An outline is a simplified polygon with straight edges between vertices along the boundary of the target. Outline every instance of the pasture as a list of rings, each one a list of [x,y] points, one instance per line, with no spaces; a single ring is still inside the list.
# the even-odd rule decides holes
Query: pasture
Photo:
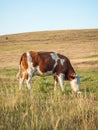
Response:
[[[4,36],[0,36],[0,129],[3,130],[97,130],[98,128],[98,29],[94,29],[90,30],[68,30],[40,32],[19,34],[8,35]],[[59,84],[57,90],[58,91],[54,92],[53,85],[53,77],[49,76],[45,77],[41,77],[35,76],[32,80],[32,88],[31,92],[28,91],[25,84],[23,89],[19,92],[18,85],[18,80],[16,79],[16,75],[18,71],[18,67],[20,56],[23,52],[28,50],[41,51],[54,51],[63,54],[69,58],[73,66],[76,71],[81,77],[81,82],[80,89],[82,93],[81,95],[76,95],[72,92],[68,81],[65,81],[65,89],[62,94]]]

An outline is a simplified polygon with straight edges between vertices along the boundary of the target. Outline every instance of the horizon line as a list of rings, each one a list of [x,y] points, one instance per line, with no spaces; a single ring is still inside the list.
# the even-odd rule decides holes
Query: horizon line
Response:
[[[33,33],[46,32],[59,31],[73,31],[86,30],[94,30],[98,29],[98,28],[79,28],[73,29],[74,28],[70,29],[62,29],[48,30],[47,29],[45,30],[34,31],[30,31],[18,32],[14,33],[0,34],[0,36],[2,36],[15,35],[27,33]]]

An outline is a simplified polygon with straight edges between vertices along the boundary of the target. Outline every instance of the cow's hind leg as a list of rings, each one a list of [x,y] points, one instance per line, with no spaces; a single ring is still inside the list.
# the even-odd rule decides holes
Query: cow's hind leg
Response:
[[[32,75],[30,74],[29,73],[26,79],[26,82],[28,90],[31,90],[31,85]]]
[[[26,82],[28,89],[31,90],[31,82],[32,78],[34,75],[36,71],[36,68],[33,68],[33,71],[32,68],[29,68],[27,71],[27,75]]]
[[[23,85],[25,78],[23,76],[21,79],[20,77],[19,84],[19,89],[21,89]]]
[[[62,73],[61,72],[58,76],[58,78],[62,91],[64,91],[64,78],[66,76]]]
[[[25,79],[26,79],[26,74],[27,76],[26,72],[22,72],[21,76],[20,74],[19,83],[19,89],[22,89],[23,84]]]

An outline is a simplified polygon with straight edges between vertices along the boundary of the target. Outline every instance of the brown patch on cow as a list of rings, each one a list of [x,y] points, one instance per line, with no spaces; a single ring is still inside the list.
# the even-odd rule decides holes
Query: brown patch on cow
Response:
[[[71,80],[75,78],[74,75],[75,77],[75,72],[71,64],[69,59],[65,56],[60,54],[57,54],[60,59],[58,59],[56,67],[54,68],[53,73],[56,73],[58,75],[61,73],[65,74],[65,80]],[[52,69],[55,63],[55,61],[51,58],[49,63],[48,66],[51,66],[50,71]],[[47,63],[47,62],[46,58],[47,60],[47,55],[46,53],[46,57],[43,57],[43,61],[45,58],[46,62],[46,64],[44,64],[46,67]],[[62,66],[61,61],[63,58],[65,60]],[[44,52],[43,55],[45,56]],[[45,69],[44,66],[43,69]],[[50,57],[50,52],[49,55]],[[43,63],[42,64],[43,66]]]
[[[57,62],[57,64],[55,68],[54,69],[53,73],[56,73],[58,75],[61,73],[65,73],[66,69],[64,65],[62,65],[60,59],[58,59]]]
[[[36,52],[30,51],[30,53],[29,51],[30,55],[32,58],[33,67],[36,67],[38,64],[38,52]]]
[[[54,69],[54,73],[56,73],[58,75],[61,73],[65,74],[65,80],[71,80],[75,78],[75,74],[76,75],[74,70],[68,58],[62,55],[58,54],[59,58],[60,58],[57,62],[57,64],[55,68]],[[62,63],[61,65],[60,59],[64,59],[65,60],[62,66]]]
[[[22,70],[25,71],[28,67],[27,58],[26,53],[24,53],[21,58]]]
[[[67,57],[58,53],[59,54],[57,54],[60,59],[66,59]]]
[[[21,78],[25,77],[25,73],[28,67],[27,58],[26,53],[25,53],[23,54],[22,55],[20,61],[21,70],[20,77]]]
[[[44,52],[39,52],[38,55],[38,63],[40,64],[38,64],[41,72],[44,73],[48,71],[51,71],[53,68],[55,63],[55,59],[54,61],[50,55],[51,52],[46,52],[42,53]]]

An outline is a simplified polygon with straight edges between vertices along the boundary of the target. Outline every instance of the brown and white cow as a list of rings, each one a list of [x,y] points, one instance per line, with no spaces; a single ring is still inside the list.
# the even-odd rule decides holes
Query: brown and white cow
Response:
[[[53,75],[54,77],[54,90],[56,90],[56,86],[58,81],[59,81],[62,91],[64,90],[64,80],[69,80],[70,82],[71,88],[72,88],[74,92],[79,92],[79,84],[80,80],[79,76],[77,76],[68,58],[60,54],[53,52],[40,52],[28,51],[30,52],[23,53],[20,60],[19,71],[17,75],[17,76],[19,79],[19,87],[21,90],[24,80],[26,80],[26,82],[28,89],[31,89],[31,85],[30,84],[31,80],[34,75]]]

